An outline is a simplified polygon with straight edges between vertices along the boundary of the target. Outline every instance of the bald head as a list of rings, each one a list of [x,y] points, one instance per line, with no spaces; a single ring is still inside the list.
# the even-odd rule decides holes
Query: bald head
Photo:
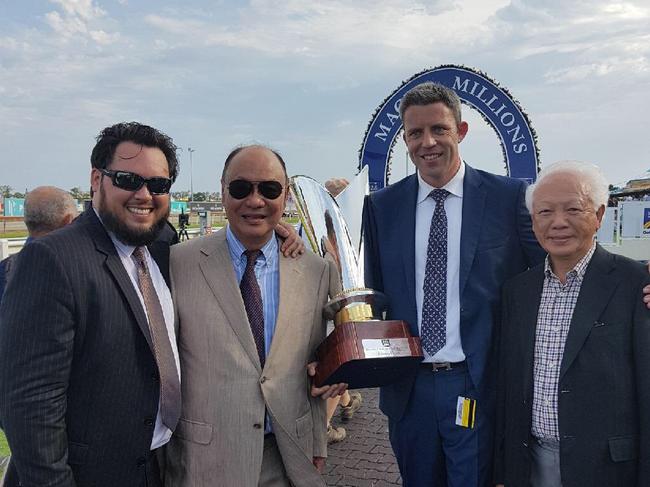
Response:
[[[69,193],[56,187],[50,186],[42,186],[34,189],[27,194],[25,201],[24,218],[30,237],[36,238],[69,224],[77,215],[77,206],[75,201]]]

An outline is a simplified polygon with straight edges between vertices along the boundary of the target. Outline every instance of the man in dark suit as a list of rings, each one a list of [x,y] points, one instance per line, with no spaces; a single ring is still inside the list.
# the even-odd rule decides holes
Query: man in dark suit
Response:
[[[500,353],[500,370],[495,478],[499,484],[516,487],[638,487],[650,485],[650,313],[641,300],[643,289],[650,279],[644,266],[627,258],[609,253],[595,243],[594,237],[601,223],[608,197],[608,183],[596,167],[585,163],[565,161],[550,166],[542,172],[536,184],[529,189],[527,197],[535,234],[548,254],[546,262],[513,279],[505,285]]]
[[[425,83],[415,87],[402,98],[400,111],[404,127],[404,140],[418,172],[368,197],[364,207],[363,226],[364,230],[366,285],[387,294],[388,300],[388,318],[408,321],[413,334],[421,337],[425,356],[424,362],[417,372],[381,389],[380,406],[389,419],[390,438],[405,486],[423,487],[448,485],[461,487],[484,486],[491,480],[491,474],[496,371],[491,359],[495,317],[499,316],[501,287],[504,281],[543,259],[543,252],[535,240],[524,204],[525,182],[475,170],[461,160],[458,145],[468,133],[468,124],[461,119],[460,100],[451,89],[432,83]],[[456,419],[458,402],[476,410],[474,423]]]
[[[136,123],[121,123],[102,130],[91,155],[93,206],[70,225],[36,240],[22,250],[0,308],[0,417],[12,451],[10,484],[37,485],[113,487],[118,486],[159,486],[160,480],[155,451],[169,440],[180,413],[179,367],[173,327],[173,309],[168,284],[169,242],[155,240],[167,220],[169,209],[169,190],[177,174],[176,147],[170,138],[153,128]]]

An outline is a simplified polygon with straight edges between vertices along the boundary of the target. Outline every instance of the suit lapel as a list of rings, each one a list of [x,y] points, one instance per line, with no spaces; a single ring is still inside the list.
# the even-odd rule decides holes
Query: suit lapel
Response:
[[[146,315],[136,291],[130,278],[125,269],[112,241],[111,240],[102,224],[97,217],[93,209],[89,209],[82,218],[88,222],[88,228],[97,251],[104,254],[106,267],[115,280],[119,289],[125,297],[129,306],[135,317],[137,324],[144,336],[153,353],[153,347]]]
[[[467,281],[474,258],[480,236],[486,197],[486,191],[482,186],[481,178],[478,172],[466,163],[463,187],[462,218],[460,260],[459,289],[462,302],[463,291]]]
[[[202,257],[199,264],[202,274],[224,314],[246,353],[261,373],[261,365],[240,292],[235,276],[226,238],[225,227],[213,236],[205,239],[205,244],[201,249]]]
[[[294,259],[285,257],[279,252],[279,300],[275,331],[273,337],[267,359],[267,363],[272,360],[274,356],[284,350],[286,351],[285,342],[286,339],[291,340],[290,328],[299,312],[296,305],[299,303],[298,297],[302,295],[301,279],[303,266],[301,258]]]
[[[415,299],[415,218],[419,185],[417,174],[411,176],[411,180],[408,184],[408,189],[402,202],[398,204],[395,214],[395,220],[389,224],[395,225],[395,244],[397,248],[403,249],[402,254],[403,273],[405,279],[406,291],[403,296],[407,296],[412,301],[413,319],[406,318],[410,326],[411,333],[415,336],[419,336],[419,331],[417,325],[417,311]]]
[[[608,303],[612,294],[618,285],[620,279],[610,274],[615,268],[612,261],[612,256],[605,251],[598,245],[585,274],[571,322],[565,345],[560,372],[560,381],[577,356],[592,329],[595,322],[601,315]]]
[[[519,293],[517,293],[517,301],[526,305],[519,307],[519,314],[514,319],[518,322],[520,317],[522,322],[514,324],[522,331],[519,334],[520,340],[512,343],[513,346],[520,347],[524,366],[522,367],[524,390],[525,398],[531,400],[533,388],[533,374],[535,342],[537,321],[544,279],[544,266],[540,265],[531,271],[529,279],[523,284]]]

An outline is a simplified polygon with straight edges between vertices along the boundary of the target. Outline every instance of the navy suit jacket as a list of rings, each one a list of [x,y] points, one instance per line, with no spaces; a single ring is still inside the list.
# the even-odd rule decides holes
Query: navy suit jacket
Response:
[[[0,307],[0,415],[12,452],[10,471],[16,473],[24,485],[83,486],[104,487],[139,485],[144,481],[144,461],[150,450],[159,398],[159,381],[145,312],[130,279],[110,238],[92,209],[80,216],[73,224],[36,240],[21,251]],[[168,280],[169,242],[156,241],[149,248],[163,275]]]
[[[560,439],[560,467],[563,487],[638,487],[650,485],[650,313],[642,301],[642,289],[650,280],[645,266],[622,256],[611,254],[598,246],[587,268],[573,314],[562,358],[558,387],[558,423]],[[544,265],[539,265],[505,284],[502,327],[495,474],[495,482],[518,487],[529,485],[531,458],[534,355],[537,318],[544,281]]]
[[[495,354],[495,326],[500,316],[500,294],[503,283],[509,278],[542,261],[545,254],[532,233],[530,216],[525,207],[525,182],[492,174],[466,166],[463,188],[460,271],[460,329],[462,345],[473,383],[481,395],[479,400],[485,408],[492,407],[495,399],[496,371],[492,371]],[[412,334],[418,336],[415,288],[415,217],[418,188],[417,175],[411,175],[392,185],[368,196],[364,205],[363,221],[366,286],[385,293],[388,298],[387,319],[404,320],[409,324]],[[381,389],[380,406],[383,412],[397,422],[405,412],[416,373]],[[449,225],[458,224],[450,220]]]

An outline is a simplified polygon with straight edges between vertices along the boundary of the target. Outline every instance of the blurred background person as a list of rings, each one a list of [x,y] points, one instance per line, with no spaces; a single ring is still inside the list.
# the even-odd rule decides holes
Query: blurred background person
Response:
[[[72,222],[78,214],[76,202],[68,192],[53,186],[41,186],[35,188],[26,195],[24,210],[24,220],[28,230],[28,237],[26,241],[26,246],[32,240],[43,236]],[[0,262],[0,302],[12,270],[12,265],[19,254],[13,254]]]

